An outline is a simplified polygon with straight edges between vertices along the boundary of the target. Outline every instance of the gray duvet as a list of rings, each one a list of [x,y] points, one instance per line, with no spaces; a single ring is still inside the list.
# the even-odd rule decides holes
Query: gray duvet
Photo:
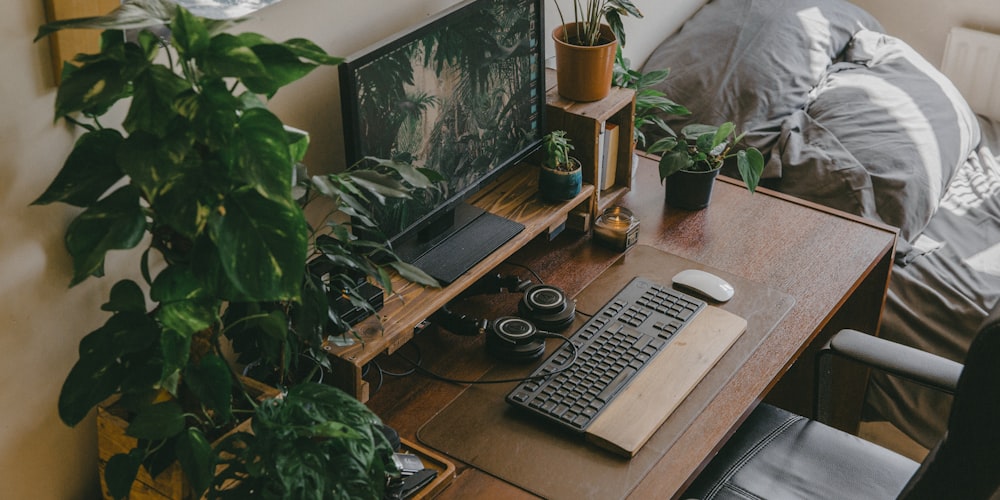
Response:
[[[878,22],[862,10],[842,0],[712,0],[655,50],[643,70],[671,68],[671,75],[660,89],[694,111],[690,118],[667,117],[670,124],[735,122],[769,158],[765,174],[769,185],[787,193],[899,227],[900,239],[880,335],[960,361],[986,313],[1000,301],[1000,124],[976,117],[952,83],[903,42],[883,33]],[[927,390],[880,376],[874,378],[866,399],[884,416],[926,446],[934,443],[942,432],[951,402]]]

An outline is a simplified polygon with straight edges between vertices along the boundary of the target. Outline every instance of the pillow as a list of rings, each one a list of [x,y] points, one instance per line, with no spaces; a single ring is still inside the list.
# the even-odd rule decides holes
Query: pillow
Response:
[[[860,215],[877,219],[900,228],[900,236],[906,241],[914,241],[934,213],[954,175],[980,141],[980,132],[976,117],[954,86],[939,72],[904,42],[885,34],[862,30],[855,35],[844,55],[845,61],[835,64],[813,92],[804,112],[786,122],[771,159],[779,158],[781,180],[778,188],[782,191]],[[839,193],[829,184],[832,177],[852,180]],[[824,156],[838,161],[824,161]]]
[[[714,0],[705,5],[673,35],[656,48],[642,67],[645,72],[669,68],[672,74],[657,88],[692,111],[692,115],[684,118],[667,117],[668,123],[677,130],[686,123],[717,125],[732,120],[739,130],[748,132],[748,142],[766,153],[776,141],[784,118],[805,105],[809,91],[818,83],[830,64],[844,50],[854,33],[862,28],[881,29],[880,24],[865,11],[843,0]]]

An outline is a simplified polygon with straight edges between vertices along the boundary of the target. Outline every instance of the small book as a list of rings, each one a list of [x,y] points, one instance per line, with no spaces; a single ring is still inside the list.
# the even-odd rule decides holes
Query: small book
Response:
[[[601,164],[603,165],[600,189],[605,190],[614,187],[617,170],[619,135],[619,126],[612,123],[605,123],[605,130],[603,136],[603,143]]]

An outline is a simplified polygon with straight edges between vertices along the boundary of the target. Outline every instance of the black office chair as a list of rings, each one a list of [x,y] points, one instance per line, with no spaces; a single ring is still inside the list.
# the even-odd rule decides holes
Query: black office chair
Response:
[[[945,436],[920,464],[860,438],[766,404],[759,405],[685,493],[682,498],[719,499],[912,499],[978,499],[999,498],[1000,472],[1000,308],[996,308],[984,323],[969,350],[963,365],[914,349],[850,330],[841,331],[831,340],[828,351],[954,394],[954,400]],[[816,413],[821,419],[826,410],[819,406]]]

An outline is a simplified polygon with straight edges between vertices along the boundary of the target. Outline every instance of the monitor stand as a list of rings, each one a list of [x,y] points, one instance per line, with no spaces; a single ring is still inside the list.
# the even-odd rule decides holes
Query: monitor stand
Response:
[[[442,231],[439,226],[435,231],[435,235],[425,241],[416,241],[396,250],[401,259],[416,266],[439,281],[443,285],[450,284],[523,230],[525,225],[462,202],[454,209],[453,224],[440,224],[448,227]]]

